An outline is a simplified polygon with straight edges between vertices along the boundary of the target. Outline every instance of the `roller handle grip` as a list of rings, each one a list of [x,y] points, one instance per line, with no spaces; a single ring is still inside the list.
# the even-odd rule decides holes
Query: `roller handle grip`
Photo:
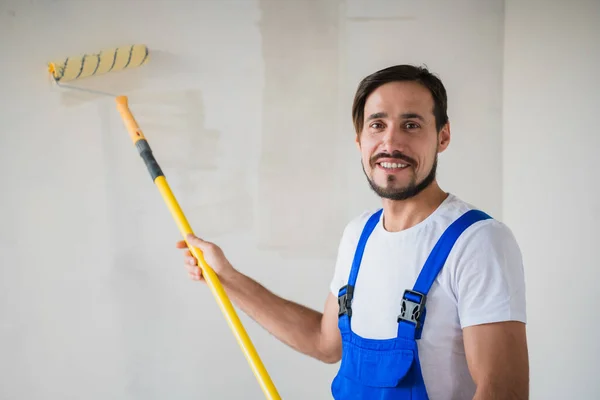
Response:
[[[128,106],[128,98],[125,96],[119,96],[116,98],[117,108],[124,122],[131,139],[135,145],[148,170],[153,181],[155,181],[158,176],[165,176],[154,156],[148,142],[144,136]]]
[[[139,140],[145,139],[142,131],[136,121],[129,108],[128,104],[128,100],[127,96],[118,96],[116,98],[117,108],[121,116],[129,134],[134,144]]]

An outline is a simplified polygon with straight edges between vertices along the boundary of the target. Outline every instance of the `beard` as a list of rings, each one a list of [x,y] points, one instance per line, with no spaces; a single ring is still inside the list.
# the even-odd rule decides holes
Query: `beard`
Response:
[[[362,163],[363,171],[371,188],[379,197],[387,199],[399,201],[408,199],[417,195],[429,186],[435,180],[438,160],[437,150],[436,153],[433,164],[429,173],[421,182],[417,183],[414,173],[409,183],[405,187],[396,188],[392,186],[388,187],[383,187],[376,184],[367,174],[364,167],[364,163]],[[394,154],[390,157],[411,162],[409,169],[414,165],[409,158],[401,154]],[[393,185],[396,179],[392,174],[387,177],[387,182]],[[371,163],[374,165],[377,158],[383,157],[384,155],[378,155],[372,159]],[[391,156],[385,155],[387,158]]]

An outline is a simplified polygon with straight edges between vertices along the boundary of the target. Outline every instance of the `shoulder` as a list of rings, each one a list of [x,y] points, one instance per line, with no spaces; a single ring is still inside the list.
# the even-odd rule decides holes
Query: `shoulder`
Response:
[[[486,258],[501,257],[505,257],[507,252],[520,254],[520,249],[515,236],[510,228],[503,222],[494,218],[480,221],[475,223],[465,231],[457,241],[455,247],[455,253],[458,255],[474,257],[475,256]]]
[[[491,216],[493,218],[477,221],[465,230],[456,241],[449,255],[447,266],[451,269],[456,287],[465,286],[475,281],[481,283],[488,281],[509,285],[521,284],[524,277],[522,253],[516,238],[510,227],[502,221]],[[461,201],[458,214],[455,218],[470,210],[476,209],[486,212]]]
[[[353,256],[362,231],[367,221],[378,209],[373,210],[365,210],[350,220],[345,226],[339,244],[335,266],[334,275],[330,284],[330,290],[333,295],[337,296],[339,289],[346,284],[350,270]]]
[[[467,252],[471,251],[480,253],[484,252],[491,247],[512,248],[518,246],[515,236],[509,226],[492,215],[490,219],[478,221],[473,224],[463,232],[457,241],[455,247],[456,252]],[[447,219],[446,223],[449,224],[467,212],[473,210],[486,211],[462,200],[455,196],[451,195],[444,213]]]
[[[376,213],[382,209],[379,208],[375,208],[371,209],[367,209],[363,211],[348,221],[344,228],[342,236],[342,241],[347,242],[354,243],[358,242],[360,236],[366,224],[371,217]]]

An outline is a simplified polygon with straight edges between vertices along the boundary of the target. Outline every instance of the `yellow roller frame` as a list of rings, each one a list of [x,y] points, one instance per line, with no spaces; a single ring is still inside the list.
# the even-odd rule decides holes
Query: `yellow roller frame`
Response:
[[[133,142],[144,160],[153,179],[178,226],[179,229],[191,252],[196,259],[204,277],[242,350],[267,399],[281,399],[260,358],[216,274],[206,262],[200,249],[193,246],[187,241],[187,235],[194,233],[170,188],[165,177],[153,156],[147,141],[128,107],[128,97],[119,95],[116,100],[118,110]]]

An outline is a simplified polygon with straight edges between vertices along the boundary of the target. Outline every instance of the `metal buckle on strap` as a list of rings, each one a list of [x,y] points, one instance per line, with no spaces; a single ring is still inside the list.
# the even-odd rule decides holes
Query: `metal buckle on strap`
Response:
[[[342,315],[346,314],[350,317],[352,313],[351,305],[353,297],[353,291],[354,287],[350,285],[346,285],[340,289],[340,293],[345,290],[344,294],[338,295],[338,303],[339,309],[338,316],[342,316]]]
[[[410,290],[405,290],[402,300],[401,308],[401,312],[399,316],[397,321],[399,322],[402,320],[415,324],[416,327],[419,328],[421,324],[420,320],[425,308],[426,298],[424,294]],[[412,298],[418,298],[418,302],[411,299]],[[411,297],[411,298],[406,298],[408,294]]]

